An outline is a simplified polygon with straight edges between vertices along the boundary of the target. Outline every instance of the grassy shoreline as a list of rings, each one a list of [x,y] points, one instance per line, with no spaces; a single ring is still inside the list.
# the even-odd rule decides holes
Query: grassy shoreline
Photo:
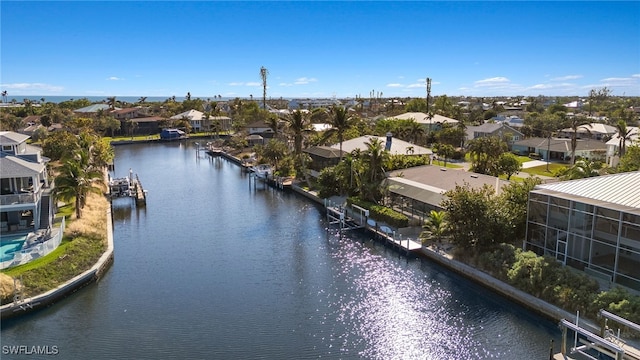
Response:
[[[71,206],[62,207],[59,215],[66,216],[67,224],[61,245],[49,254],[43,257],[22,265],[2,270],[1,273],[20,280],[22,285],[22,292],[24,297],[31,297],[53,289],[94,266],[107,249],[107,227],[105,219],[109,203],[103,195],[97,194],[89,194],[87,204],[83,210],[83,217],[78,219],[70,212]],[[13,294],[6,294],[2,293],[2,304],[11,302]]]

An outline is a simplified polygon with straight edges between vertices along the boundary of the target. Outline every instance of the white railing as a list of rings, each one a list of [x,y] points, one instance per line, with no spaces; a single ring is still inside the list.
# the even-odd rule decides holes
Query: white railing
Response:
[[[59,228],[53,231],[50,235],[46,234],[43,236],[50,236],[49,238],[42,242],[21,250],[14,253],[14,258],[0,263],[0,269],[21,265],[29,262],[34,259],[42,257],[47,255],[57,248],[60,244],[63,237],[65,226],[65,221],[63,217]]]
[[[0,205],[28,204],[36,202],[36,194],[32,192],[29,193],[19,194],[0,195]]]

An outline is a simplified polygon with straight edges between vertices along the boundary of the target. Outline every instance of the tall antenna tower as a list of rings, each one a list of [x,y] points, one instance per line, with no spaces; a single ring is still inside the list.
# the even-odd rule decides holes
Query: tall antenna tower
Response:
[[[430,117],[429,107],[431,88],[431,78],[426,77],[426,91],[427,93],[426,100],[427,113]]]

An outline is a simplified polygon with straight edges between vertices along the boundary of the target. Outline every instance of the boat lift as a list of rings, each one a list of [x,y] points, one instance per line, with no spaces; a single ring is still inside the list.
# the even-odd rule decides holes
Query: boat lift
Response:
[[[628,345],[620,336],[620,328],[617,333],[608,327],[608,320],[611,320],[624,326],[636,331],[640,331],[640,325],[634,323],[604,310],[600,310],[599,316],[604,317],[605,320],[601,328],[600,335],[597,335],[584,328],[579,325],[579,311],[577,314],[575,324],[570,322],[563,318],[559,325],[562,330],[562,335],[561,352],[554,357],[556,359],[572,359],[566,355],[578,354],[589,359],[596,360],[600,358],[586,352],[592,350],[596,352],[610,357],[616,360],[640,360],[640,351]],[[568,330],[574,331],[574,344],[567,353],[567,344]]]

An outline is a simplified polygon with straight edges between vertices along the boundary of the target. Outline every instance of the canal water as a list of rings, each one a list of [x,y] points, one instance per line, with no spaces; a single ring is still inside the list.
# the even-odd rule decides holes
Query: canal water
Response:
[[[424,259],[408,259],[372,239],[368,233],[351,232],[341,238],[328,226],[323,209],[301,196],[250,183],[248,175],[230,161],[197,154],[194,142],[117,146],[114,176],[126,176],[131,168],[148,191],[147,207],[137,207],[127,199],[117,199],[113,205],[115,262],[103,279],[50,308],[2,324],[2,359],[25,358],[7,354],[7,346],[54,346],[60,359],[162,359],[167,358],[202,359],[548,359],[550,340],[560,343],[558,326]]]

